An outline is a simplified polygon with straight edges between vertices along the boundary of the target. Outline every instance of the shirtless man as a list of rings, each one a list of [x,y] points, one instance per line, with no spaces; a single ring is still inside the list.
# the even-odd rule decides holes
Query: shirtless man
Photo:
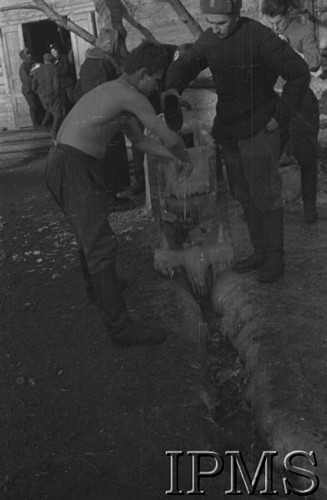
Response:
[[[60,207],[70,220],[80,245],[80,252],[82,268],[101,308],[103,320],[114,343],[124,345],[134,345],[153,344],[163,341],[166,336],[165,332],[157,328],[153,332],[148,325],[132,321],[127,311],[123,295],[118,283],[115,265],[117,249],[117,243],[115,235],[108,223],[108,205],[103,176],[103,162],[108,144],[113,136],[119,131],[123,131],[136,147],[148,154],[171,160],[177,159],[176,181],[181,181],[192,172],[189,157],[184,143],[178,134],[172,131],[158,118],[146,97],[154,90],[163,73],[162,65],[164,60],[161,46],[145,42],[131,52],[126,62],[124,73],[116,80],[102,84],[83,96],[74,107],[65,119],[57,135],[56,145],[49,154],[46,170],[46,180],[48,188]],[[154,134],[161,142],[143,135],[137,121]]]

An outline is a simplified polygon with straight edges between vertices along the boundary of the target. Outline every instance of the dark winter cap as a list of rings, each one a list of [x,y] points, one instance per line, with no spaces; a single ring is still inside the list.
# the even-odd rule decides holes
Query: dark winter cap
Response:
[[[30,57],[30,53],[29,49],[25,48],[23,49],[19,52],[19,54],[20,58],[24,60],[26,60],[29,55]]]
[[[221,14],[231,14],[240,10],[242,6],[242,0],[201,0],[201,9],[204,14],[214,14],[212,15]]]

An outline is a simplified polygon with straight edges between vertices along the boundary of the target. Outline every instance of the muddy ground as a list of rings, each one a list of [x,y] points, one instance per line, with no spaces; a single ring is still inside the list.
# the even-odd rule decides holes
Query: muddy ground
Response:
[[[76,243],[68,225],[46,191],[43,180],[43,161],[38,161],[24,167],[0,170],[0,217],[1,327],[0,498],[4,500],[28,500],[47,499],[66,500],[143,499],[165,498],[162,485],[153,480],[148,492],[138,494],[137,472],[131,472],[128,459],[134,456],[134,448],[147,448],[133,431],[134,412],[139,398],[147,398],[156,380],[169,376],[169,367],[173,373],[184,346],[170,343],[150,349],[119,349],[109,344],[96,308],[88,303],[79,270]],[[210,367],[211,381],[216,389],[220,450],[243,448],[252,457],[254,447],[262,451],[265,445],[258,434],[251,409],[242,398],[245,376],[236,352],[223,339],[219,344],[219,356]],[[130,285],[127,295],[129,306],[147,316],[146,306],[133,291],[148,281],[158,282],[164,279],[153,270],[153,225],[143,210],[143,196],[137,199],[137,210],[112,217],[112,223],[119,240],[118,270],[121,275],[127,277]],[[310,228],[301,223],[300,230],[288,243],[295,250],[301,239],[301,257],[292,269],[292,280],[299,283],[299,300],[303,300],[303,262],[310,262],[311,277],[323,272],[325,247],[317,252],[311,236],[320,231],[320,223]],[[131,431],[128,437],[117,436],[115,424],[123,419]],[[301,205],[297,202],[287,213],[289,221],[301,219]],[[325,172],[320,170],[321,202],[325,201]],[[241,254],[247,250],[242,231],[237,242]],[[202,303],[207,319],[213,321],[208,304]],[[272,298],[264,287],[263,297],[269,305]],[[312,318],[305,318],[315,324],[317,312],[312,308]],[[113,456],[117,440],[120,444],[119,456]],[[144,375],[144,367],[151,360],[152,369]],[[165,304],[168,322],[175,322],[169,315],[169,304]],[[327,246],[327,232],[318,239]],[[321,218],[326,221],[326,211],[322,205]],[[126,373],[126,368],[134,364],[133,372]],[[162,307],[162,298],[158,296],[158,308]],[[162,359],[170,360],[169,366],[163,364]],[[135,391],[135,402],[130,396]],[[148,423],[144,422],[144,434]]]

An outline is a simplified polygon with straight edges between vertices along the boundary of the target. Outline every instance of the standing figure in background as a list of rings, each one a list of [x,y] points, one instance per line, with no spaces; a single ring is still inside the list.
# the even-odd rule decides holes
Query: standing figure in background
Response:
[[[30,115],[34,129],[40,128],[42,119],[42,111],[38,97],[36,93],[32,89],[32,80],[31,71],[33,64],[31,55],[28,49],[24,48],[18,53],[23,62],[22,63],[19,69],[19,76],[22,83],[22,93],[29,107]]]
[[[80,72],[78,86],[78,94],[75,90],[75,97],[81,97],[94,88],[104,83],[117,79],[121,73],[120,69],[114,57],[117,41],[117,31],[113,29],[102,29],[99,34],[96,41],[95,47],[88,49],[85,55],[85,60],[81,67]],[[112,138],[107,150],[106,155],[110,169],[104,164],[104,178],[107,189],[109,203],[111,211],[116,211],[129,210],[135,206],[133,201],[125,197],[116,197],[118,193],[130,185],[128,156],[125,139],[123,132],[117,132]]]
[[[304,211],[304,219],[306,223],[315,223],[318,218],[316,206],[318,152],[319,110],[318,101],[312,90],[308,88],[303,101],[301,107],[281,131],[282,151],[285,147],[288,156],[293,156],[299,164],[301,172],[302,192]],[[322,72],[321,65],[321,59],[318,46],[314,34],[309,27],[292,18],[290,14],[291,0],[264,0],[262,4],[262,13],[264,17],[264,22],[279,36],[288,41],[292,48],[302,56],[308,65],[312,76],[318,76]]]
[[[74,104],[74,97],[73,92],[74,90],[75,80],[72,67],[70,63],[67,55],[61,53],[59,49],[56,45],[52,44],[50,47],[54,65],[57,69],[58,73],[60,88],[60,93],[62,105],[62,110],[65,117],[69,111],[70,111]]]
[[[45,128],[51,123],[50,133],[52,138],[55,139],[63,118],[60,95],[60,87],[57,69],[51,64],[51,55],[47,53],[43,55],[44,63],[37,69],[35,71],[32,84],[32,88],[35,93],[37,93],[40,98],[43,107],[46,113],[42,123]]]

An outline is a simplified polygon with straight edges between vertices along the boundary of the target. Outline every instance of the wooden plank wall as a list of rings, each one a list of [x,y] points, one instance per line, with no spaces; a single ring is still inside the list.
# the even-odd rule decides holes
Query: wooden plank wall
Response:
[[[15,126],[14,115],[8,87],[8,83],[3,62],[3,45],[1,36],[0,45],[0,114],[1,116],[0,131],[4,128],[13,129]],[[47,2],[62,15],[68,16],[73,19],[83,13],[94,11],[94,5],[92,0],[59,0],[51,1]],[[8,26],[37,21],[47,19],[39,10],[23,10],[14,10],[3,13],[0,13],[0,26]],[[0,0],[0,7],[11,6],[13,3],[20,4],[26,3],[26,0]]]
[[[187,28],[180,21],[177,15],[171,7],[165,1],[155,0],[133,0],[133,5],[135,5],[135,18],[154,33],[158,40],[162,43],[180,44],[194,41],[194,38]],[[204,16],[200,13],[199,4],[199,0],[181,0],[185,6],[204,29],[207,27]],[[243,7],[242,11],[243,15],[247,15],[253,17],[257,17],[259,8],[258,0],[243,0]],[[142,39],[140,33],[126,23],[126,26],[129,34],[128,41],[128,48],[130,49],[136,46]]]
[[[157,0],[131,0],[135,7],[135,18],[152,31],[160,42],[179,44],[187,42],[192,42],[194,38],[187,28],[182,24],[173,10],[165,1]],[[14,118],[3,61],[3,49],[1,41],[0,46],[0,111],[1,117],[0,130],[5,127],[14,128]],[[92,0],[48,0],[49,4],[62,15],[67,15],[78,23],[82,13],[94,11],[94,4]],[[0,13],[0,25],[12,25],[45,19],[42,13],[36,10],[25,10],[21,9]],[[199,0],[182,0],[185,6],[205,29],[207,24],[199,12]],[[140,33],[126,23],[126,27],[128,31],[128,48],[131,49],[140,43],[141,39]],[[255,17],[258,9],[258,0],[244,0],[244,13]],[[86,47],[79,47],[80,44],[73,40],[73,47],[79,53],[75,54],[79,66],[82,62],[82,53]],[[0,7],[9,6],[13,4],[24,4],[27,0],[0,0]],[[84,20],[84,27],[88,27],[86,21]]]

